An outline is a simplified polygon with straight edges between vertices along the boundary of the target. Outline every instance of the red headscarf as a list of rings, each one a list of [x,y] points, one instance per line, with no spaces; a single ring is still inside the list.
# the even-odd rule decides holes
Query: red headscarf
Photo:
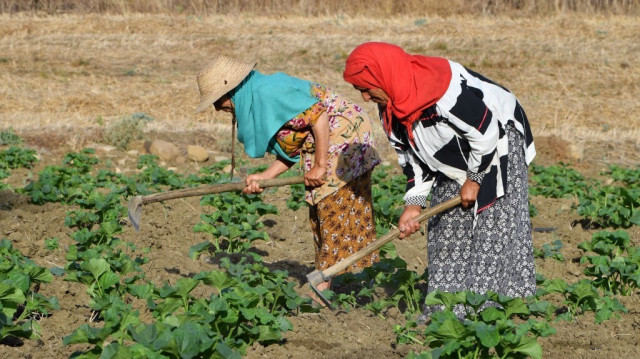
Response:
[[[413,140],[411,125],[420,117],[421,111],[437,102],[447,90],[451,79],[451,69],[447,60],[443,58],[407,54],[403,49],[395,45],[378,42],[367,42],[356,47],[346,60],[346,66],[343,76],[346,81],[354,85],[368,89],[380,88],[390,97],[383,117],[386,132],[391,133],[391,120],[393,115],[406,127],[411,141]]]

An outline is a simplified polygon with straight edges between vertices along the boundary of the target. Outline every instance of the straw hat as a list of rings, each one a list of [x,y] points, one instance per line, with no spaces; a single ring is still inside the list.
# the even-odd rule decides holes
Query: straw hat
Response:
[[[222,55],[218,55],[203,69],[197,74],[197,80],[200,93],[200,103],[196,110],[196,113],[201,112],[211,105],[221,97],[239,85],[255,66],[257,62],[249,63],[244,63]]]

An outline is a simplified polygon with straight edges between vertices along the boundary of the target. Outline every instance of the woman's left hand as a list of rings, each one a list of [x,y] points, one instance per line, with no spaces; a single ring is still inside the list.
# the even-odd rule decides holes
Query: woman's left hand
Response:
[[[320,166],[315,164],[304,176],[305,181],[305,185],[309,187],[316,187],[324,184],[324,176],[326,172],[326,167]]]
[[[469,179],[466,179],[460,191],[460,194],[462,202],[462,206],[465,208],[469,208],[473,206],[477,198],[477,195],[480,188],[480,185],[476,182]]]

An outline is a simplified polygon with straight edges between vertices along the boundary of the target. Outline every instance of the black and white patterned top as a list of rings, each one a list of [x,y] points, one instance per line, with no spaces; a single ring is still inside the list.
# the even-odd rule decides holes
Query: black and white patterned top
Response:
[[[398,161],[408,179],[404,200],[406,205],[417,204],[426,207],[427,199],[438,173],[445,175],[462,185],[467,178],[477,182],[481,185],[475,207],[475,214],[487,208],[499,197],[504,196],[506,183],[508,146],[505,128],[509,122],[524,136],[523,146],[527,165],[532,161],[536,153],[530,128],[524,111],[514,95],[509,90],[453,61],[449,61],[452,72],[451,82],[445,94],[432,106],[424,110],[419,120],[413,123],[413,144],[408,139],[406,127],[397,121],[392,121],[392,133],[386,133],[399,157]]]

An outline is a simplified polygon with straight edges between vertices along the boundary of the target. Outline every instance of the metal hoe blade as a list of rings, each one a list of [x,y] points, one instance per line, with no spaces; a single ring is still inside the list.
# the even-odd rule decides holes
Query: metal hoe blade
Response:
[[[331,303],[328,299],[324,297],[320,290],[316,286],[328,280],[329,279],[324,277],[321,271],[316,270],[310,273],[306,276],[308,281],[309,285],[313,291],[321,300],[326,306],[328,308],[333,311]]]
[[[135,196],[129,201],[128,206],[128,217],[130,221],[134,227],[136,231],[139,231],[142,212],[142,196]]]

